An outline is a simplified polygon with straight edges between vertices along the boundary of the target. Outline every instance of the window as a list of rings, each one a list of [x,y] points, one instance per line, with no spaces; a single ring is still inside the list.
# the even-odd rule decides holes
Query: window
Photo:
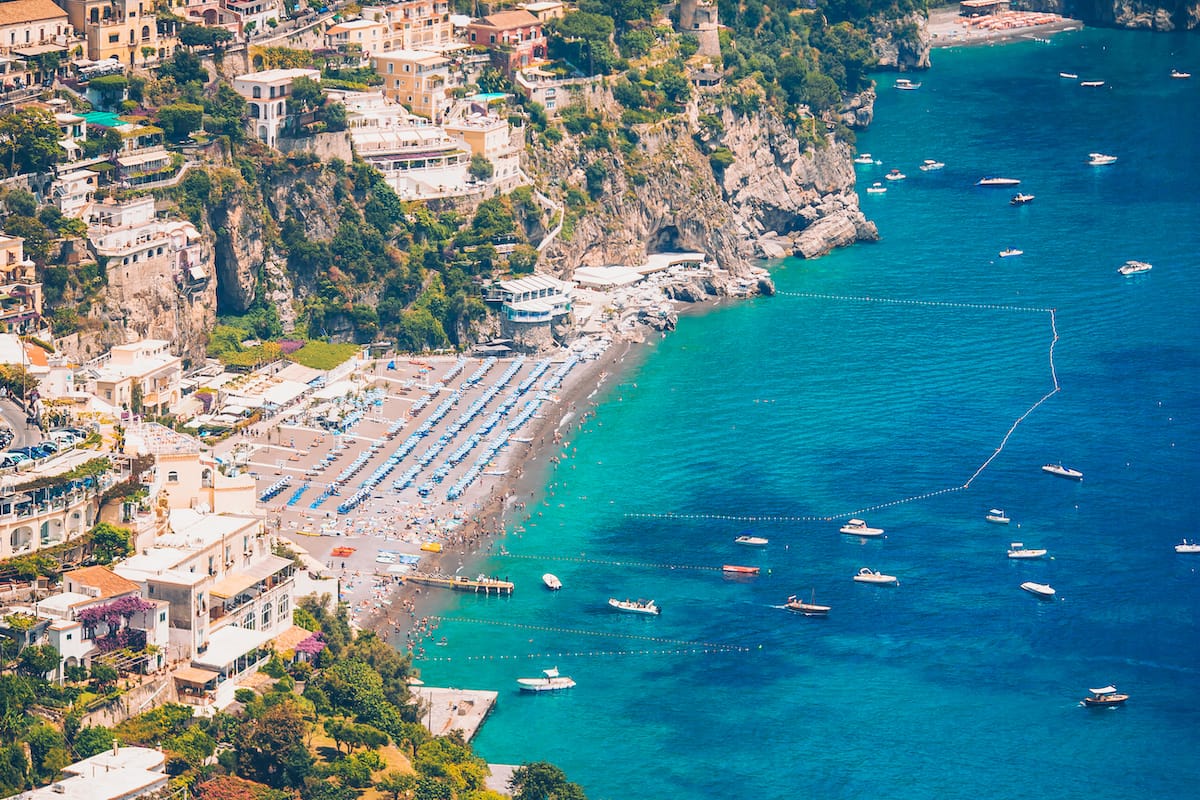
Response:
[[[262,610],[262,627],[265,629],[269,627],[271,623],[271,607],[268,603]]]
[[[249,611],[244,618],[242,627],[246,629],[253,630],[255,629],[255,616],[253,611]]]
[[[278,605],[278,614],[280,618],[285,617],[288,612],[289,604],[289,596],[285,595],[280,598]]]
[[[179,483],[178,472],[176,471],[169,471],[167,475],[167,481],[170,483]]]
[[[262,90],[260,86],[254,86],[252,89],[252,97],[257,99],[262,97]]]
[[[67,641],[71,641],[73,638],[73,634],[68,633],[65,637]]]
[[[115,33],[108,36],[109,43],[115,43],[119,42],[119,33]]]
[[[159,622],[166,622],[167,618],[167,612],[165,611],[160,611],[159,618]]]

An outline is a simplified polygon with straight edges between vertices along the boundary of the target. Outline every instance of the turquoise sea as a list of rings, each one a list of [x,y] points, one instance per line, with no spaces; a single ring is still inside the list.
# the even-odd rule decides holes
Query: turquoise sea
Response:
[[[779,296],[719,305],[648,347],[600,399],[595,416],[567,441],[542,503],[487,568],[518,582],[512,599],[456,598],[420,669],[428,683],[500,690],[499,704],[475,743],[490,762],[555,762],[594,799],[811,798],[1191,798],[1200,780],[1200,556],[1176,555],[1173,544],[1200,536],[1196,511],[1200,471],[1200,79],[1170,80],[1173,66],[1200,74],[1200,38],[1088,29],[1052,41],[936,53],[918,92],[896,92],[882,74],[874,126],[857,143],[884,163],[857,169],[867,184],[897,166],[909,176],[882,196],[860,195],[883,240],[808,262],[789,260],[773,266]],[[522,696],[513,681],[554,665],[579,683],[556,696]],[[1109,683],[1133,696],[1121,710],[1091,711],[1078,706],[1088,687]],[[665,609],[659,619],[618,614],[605,606],[610,596],[653,598]],[[1011,208],[1012,190],[975,188],[984,175],[1016,176],[1035,202]],[[779,608],[792,593],[833,606],[828,619],[801,618]],[[865,541],[837,534],[838,523],[852,514],[887,530],[884,539]],[[863,565],[899,576],[899,588],[870,587],[850,580]],[[1020,563],[1005,558],[1011,540],[1049,549],[1051,559]],[[756,579],[730,582],[712,568],[729,563],[762,566]],[[1042,602],[1018,588],[1027,579],[1054,585],[1058,598]],[[1049,461],[1084,471],[1080,484],[1041,473]],[[738,548],[732,539],[746,530],[771,539],[765,551]],[[1127,258],[1152,262],[1152,272],[1128,279],[1115,271]],[[561,593],[544,591],[539,576],[550,570],[563,580]],[[992,506],[1010,513],[1008,528],[983,521]],[[1119,156],[1111,167],[1087,166],[1092,151]],[[946,162],[942,172],[918,171],[926,157]],[[1107,82],[1090,90],[1058,72]],[[1007,246],[1025,255],[1000,260]]]

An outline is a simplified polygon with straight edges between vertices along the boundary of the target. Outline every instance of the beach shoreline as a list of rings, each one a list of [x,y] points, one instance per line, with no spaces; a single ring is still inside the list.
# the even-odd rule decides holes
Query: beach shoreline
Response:
[[[1012,11],[1002,12],[1003,16],[974,18],[973,22],[960,15],[956,6],[929,10],[928,27],[931,48],[972,47],[1010,43],[1022,41],[1046,41],[1046,37],[1055,33],[1082,29],[1085,25],[1079,20],[1048,13]],[[994,28],[981,27],[986,21],[999,26]]]

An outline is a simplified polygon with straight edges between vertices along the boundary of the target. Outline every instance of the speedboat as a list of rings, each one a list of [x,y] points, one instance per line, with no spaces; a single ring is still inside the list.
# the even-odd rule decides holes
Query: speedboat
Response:
[[[722,572],[732,574],[757,575],[760,571],[761,567],[732,565],[727,564],[722,566]]]
[[[1118,160],[1118,157],[1094,152],[1089,154],[1088,164],[1094,166],[1108,165],[1114,163]]]
[[[1020,588],[1043,599],[1048,599],[1054,597],[1056,592],[1052,587],[1047,584],[1042,584],[1030,581],[1021,584]]]
[[[886,575],[866,567],[862,567],[857,574],[853,576],[853,581],[878,585],[898,585],[898,579],[896,576]]]
[[[1059,75],[1060,78],[1069,79],[1078,79],[1078,74],[1065,72],[1060,72]]]
[[[915,90],[920,88],[922,84],[918,82],[915,83],[908,79],[904,78],[898,78],[894,85],[896,89],[903,90]]]
[[[1015,186],[1021,183],[1020,179],[988,176],[980,179],[976,185],[982,187],[1002,187]]]
[[[1027,549],[1022,542],[1012,542],[1008,551],[1008,558],[1013,559],[1033,559],[1045,557],[1047,550],[1043,549]]]
[[[1170,75],[1171,78],[1176,79],[1188,79],[1192,77],[1191,73],[1172,69]]]
[[[925,159],[919,168],[923,171],[933,171],[943,169],[946,165],[942,162],[931,159]]]
[[[1060,464],[1047,464],[1042,466],[1042,470],[1047,473],[1058,476],[1075,480],[1082,480],[1084,476],[1082,472],[1064,466]]]
[[[1088,81],[1082,81],[1079,86],[1092,88],[1101,87],[1105,85],[1105,81],[1101,80],[1092,80]]]
[[[1006,525],[1010,523],[1010,519],[1003,510],[994,508],[989,510],[985,517],[986,521],[990,523]]]
[[[1030,203],[1035,199],[1035,195],[1031,194],[1018,193],[1011,198],[1010,204],[1016,206]]]
[[[869,527],[865,521],[860,519],[851,519],[839,529],[839,533],[849,535],[864,537],[878,537],[884,533],[884,529],[874,528]]]
[[[787,610],[807,616],[826,616],[832,607],[816,604],[811,600],[815,598],[815,591],[813,597],[808,603],[801,600],[795,595],[789,596],[785,605]]]
[[[999,257],[1004,258],[1013,257],[1023,255],[1023,251],[1019,249],[1013,248],[1009,248],[999,252]]]
[[[518,678],[517,682],[521,691],[526,692],[535,692],[558,691],[572,688],[576,686],[576,682],[570,677],[560,675],[556,667],[544,670],[541,677],[531,678]]]
[[[870,165],[875,163],[873,156],[869,153],[862,153],[854,158],[853,163],[864,165]]]
[[[1120,275],[1127,276],[1135,275],[1146,272],[1152,269],[1152,265],[1148,263],[1134,260],[1130,260],[1117,269]]]
[[[542,576],[542,580],[544,584],[549,590],[554,591],[560,590],[562,587],[562,583],[558,577],[550,573],[547,573]]]
[[[1099,688],[1090,688],[1088,697],[1082,699],[1082,706],[1094,708],[1110,708],[1117,707],[1123,704],[1129,699],[1129,695],[1118,693],[1114,684]]]
[[[766,547],[770,541],[766,538],[749,535],[741,535],[735,538],[735,543],[743,546],[754,547]]]
[[[607,603],[614,609],[625,612],[652,615],[660,615],[661,609],[651,600],[647,601],[637,600],[627,600],[621,601],[614,598],[610,598]]]
[[[900,181],[906,179],[906,175],[902,173],[899,169],[892,169],[885,177],[886,180],[891,181]]]
[[[866,190],[868,194],[881,194],[886,193],[887,189],[881,182],[875,182]]]
[[[1185,539],[1179,544],[1174,547],[1176,553],[1185,554],[1200,554],[1200,544],[1194,541],[1190,542]]]

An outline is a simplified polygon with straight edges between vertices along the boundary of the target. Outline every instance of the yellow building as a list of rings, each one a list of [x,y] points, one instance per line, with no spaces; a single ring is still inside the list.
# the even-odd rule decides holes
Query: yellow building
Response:
[[[86,40],[86,57],[94,61],[115,58],[127,65],[143,65],[159,58],[159,40],[154,5],[150,0],[63,0],[71,24]]]
[[[450,106],[449,91],[460,83],[460,76],[450,71],[450,60],[434,52],[418,50],[397,50],[372,56],[371,61],[372,67],[384,79],[383,88],[385,96],[406,106],[414,113],[438,122]]]

